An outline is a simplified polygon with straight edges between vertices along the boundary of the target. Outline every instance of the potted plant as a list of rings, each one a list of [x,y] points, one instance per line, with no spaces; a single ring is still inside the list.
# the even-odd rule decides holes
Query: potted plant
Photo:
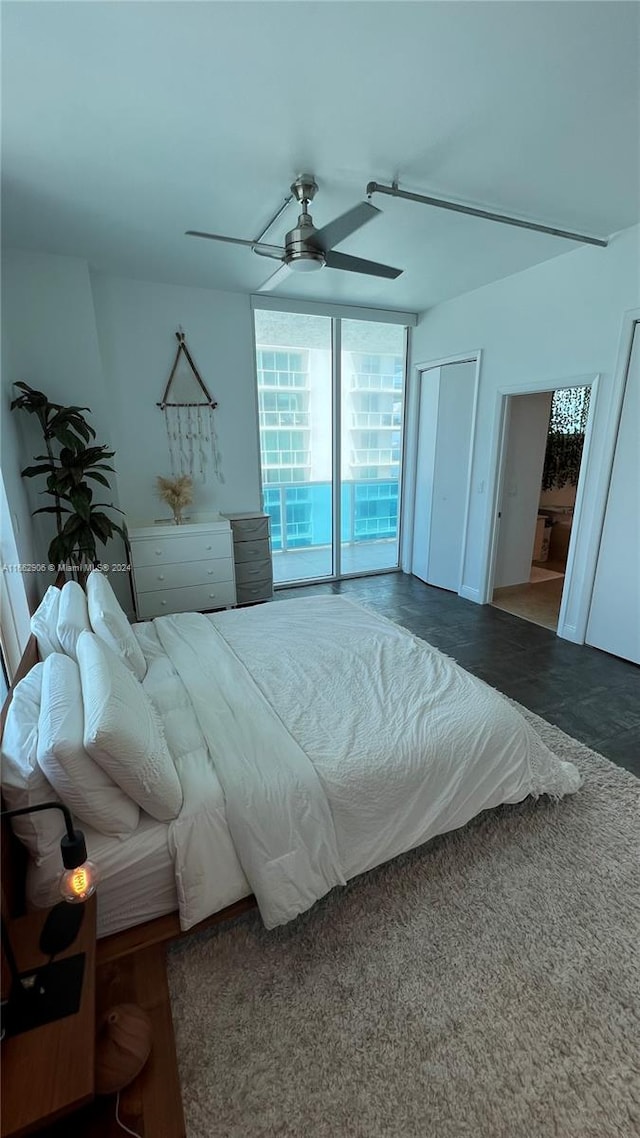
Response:
[[[19,382],[14,385],[23,393],[11,402],[11,409],[21,409],[36,415],[42,431],[46,454],[35,456],[36,465],[27,467],[21,472],[24,477],[46,476],[46,490],[41,492],[53,498],[54,504],[42,507],[32,512],[52,514],[56,519],[57,535],[51,542],[48,552],[49,561],[55,565],[71,564],[77,567],[97,564],[96,540],[105,545],[116,533],[126,539],[125,529],[110,518],[103,510],[122,512],[111,503],[93,501],[92,481],[111,489],[106,473],[115,471],[107,462],[115,453],[103,445],[91,445],[96,433],[82,414],[88,407],[66,406],[50,402],[45,393],[32,389],[27,383]]]

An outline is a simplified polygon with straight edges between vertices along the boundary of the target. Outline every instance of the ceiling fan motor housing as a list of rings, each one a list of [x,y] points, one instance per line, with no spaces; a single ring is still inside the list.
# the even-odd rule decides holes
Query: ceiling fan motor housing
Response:
[[[325,263],[325,256],[322,250],[313,244],[316,230],[310,215],[304,209],[298,219],[297,226],[286,234],[284,262],[294,271],[307,272],[321,269]]]

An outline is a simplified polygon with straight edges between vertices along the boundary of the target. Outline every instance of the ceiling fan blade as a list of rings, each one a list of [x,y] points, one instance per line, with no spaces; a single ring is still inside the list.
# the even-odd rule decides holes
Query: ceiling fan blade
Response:
[[[259,292],[267,292],[274,289],[291,275],[291,271],[287,265],[283,263],[257,290]]]
[[[185,235],[191,236],[229,243],[249,247],[265,256],[271,256],[281,258],[284,254],[284,248],[250,240],[238,239],[226,236],[199,231],[186,231]]]
[[[351,234],[378,215],[381,211],[369,203],[363,201],[315,232],[312,239],[314,245],[326,252],[344,240]]]
[[[333,251],[329,251],[325,257],[325,263],[327,267],[391,279],[395,279],[401,275],[403,271],[386,265]]]

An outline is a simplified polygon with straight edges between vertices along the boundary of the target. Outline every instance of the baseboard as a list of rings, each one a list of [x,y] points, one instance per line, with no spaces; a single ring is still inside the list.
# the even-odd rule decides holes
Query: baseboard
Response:
[[[561,638],[577,644],[584,644],[584,638],[579,635],[576,626],[564,624],[561,631],[559,629],[557,635]]]
[[[472,588],[468,586],[462,586],[459,591],[459,596],[479,604],[483,603],[480,598],[480,593],[479,589]]]

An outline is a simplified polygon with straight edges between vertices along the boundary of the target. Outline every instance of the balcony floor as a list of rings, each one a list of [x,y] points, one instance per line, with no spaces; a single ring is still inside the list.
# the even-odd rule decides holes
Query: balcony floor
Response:
[[[308,580],[331,575],[332,568],[331,546],[315,546],[307,549],[289,550],[285,552],[274,551],[273,560],[274,582],[280,584],[293,581]],[[354,574],[397,567],[398,562],[397,541],[393,539],[384,539],[365,542],[342,544],[342,574]]]

